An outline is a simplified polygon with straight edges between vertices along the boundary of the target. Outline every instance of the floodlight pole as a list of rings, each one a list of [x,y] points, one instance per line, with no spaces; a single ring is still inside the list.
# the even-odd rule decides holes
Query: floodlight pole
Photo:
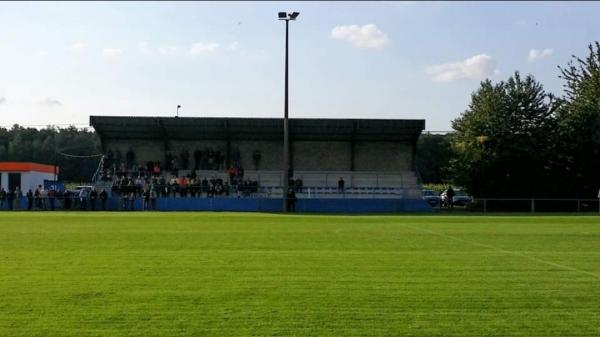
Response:
[[[283,156],[283,186],[282,191],[283,209],[284,213],[289,211],[287,196],[288,198],[289,178],[289,138],[288,115],[288,61],[289,27],[289,19],[285,19],[286,32],[285,53],[285,78],[284,101],[284,118],[283,125],[284,123]]]

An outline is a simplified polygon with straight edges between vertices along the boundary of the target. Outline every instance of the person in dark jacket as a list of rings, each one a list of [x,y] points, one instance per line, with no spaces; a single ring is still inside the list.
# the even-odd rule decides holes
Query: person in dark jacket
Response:
[[[0,209],[3,209],[4,207],[4,203],[6,202],[7,194],[3,187],[2,189],[1,187],[0,192]]]
[[[34,195],[31,189],[30,188],[26,194],[26,198],[27,198],[28,205],[27,209],[30,210],[32,210],[34,198]]]
[[[55,210],[55,206],[56,190],[53,188],[51,188],[48,192],[48,199],[50,207],[50,208],[53,212]]]
[[[455,193],[452,187],[453,186],[449,186],[446,192],[448,206],[452,209],[453,207],[453,198],[455,195]]]
[[[93,211],[95,211],[96,207],[96,201],[98,197],[98,194],[94,187],[90,192],[89,197],[91,209]]]
[[[143,190],[142,195],[143,204],[142,206],[142,210],[147,211],[149,208],[149,200],[150,194],[147,188]]]
[[[12,211],[13,209],[13,203],[15,196],[15,195],[14,191],[11,190],[10,189],[6,195],[6,197],[8,205],[8,209]]]
[[[343,178],[344,177],[340,177],[338,181],[338,192],[340,193],[344,193],[345,186],[345,182]]]
[[[294,189],[295,188],[290,188],[288,189],[287,198],[288,210],[291,212],[295,212],[296,196]]]
[[[34,195],[35,203],[35,207],[39,209],[42,209],[41,192],[41,185],[35,190]]]
[[[99,197],[101,202],[101,206],[103,211],[106,211],[106,204],[108,196],[108,195],[105,189],[102,189],[99,195]]]

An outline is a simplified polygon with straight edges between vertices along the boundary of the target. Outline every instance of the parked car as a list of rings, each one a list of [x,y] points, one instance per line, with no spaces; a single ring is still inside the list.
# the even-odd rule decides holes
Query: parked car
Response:
[[[433,207],[440,207],[441,203],[441,198],[434,191],[430,190],[423,190],[422,193],[422,199],[426,201],[428,203]]]
[[[453,198],[453,204],[456,206],[465,206],[469,204],[473,201],[473,198],[470,196],[465,192],[461,190],[454,190],[455,194]],[[448,206],[448,198],[446,194],[446,190],[439,196],[441,197],[441,201],[444,206]]]

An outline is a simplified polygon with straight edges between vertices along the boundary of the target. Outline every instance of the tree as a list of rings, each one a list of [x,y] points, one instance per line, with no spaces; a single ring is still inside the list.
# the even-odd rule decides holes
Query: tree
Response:
[[[415,159],[417,168],[420,174],[423,183],[433,183],[438,184],[450,181],[449,168],[452,153],[450,143],[451,133],[446,134],[422,134],[417,143],[416,157]]]
[[[600,187],[600,43],[596,42],[588,46],[589,53],[584,60],[573,55],[571,60],[565,68],[558,66],[561,73],[560,77],[565,80],[565,107],[557,114],[558,130],[560,137],[559,149],[560,161],[557,166],[566,188],[570,193],[576,196],[594,198]]]
[[[452,122],[452,127],[457,132],[453,135],[451,144],[454,157],[451,162],[451,168],[455,183],[466,188],[470,193],[480,197],[523,197],[544,196],[552,193],[548,181],[552,173],[547,164],[552,154],[550,150],[553,141],[548,138],[556,123],[554,116],[560,102],[544,91],[543,86],[530,75],[522,79],[518,71],[506,81],[494,84],[489,80],[482,82],[480,88],[472,94],[471,101],[467,110],[458,118]]]
[[[60,169],[60,179],[67,181],[89,181],[93,175],[99,163],[99,158],[71,158],[60,154],[65,152],[70,154],[81,155],[97,154],[101,152],[99,139],[94,132],[86,129],[80,130],[74,127],[61,129],[50,126],[40,130],[33,128],[26,128],[15,124],[11,129],[0,128],[0,161],[26,161],[57,165]]]

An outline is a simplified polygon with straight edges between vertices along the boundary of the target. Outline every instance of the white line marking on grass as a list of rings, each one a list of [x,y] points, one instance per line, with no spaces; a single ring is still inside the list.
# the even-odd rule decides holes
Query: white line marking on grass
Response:
[[[563,269],[581,273],[591,276],[597,279],[600,279],[600,275],[590,272],[573,267],[556,263],[538,258],[525,254],[519,252],[506,250],[495,246],[474,241],[462,239],[458,237],[434,231],[422,228],[410,226],[411,225],[402,224],[401,225],[415,230],[424,232],[432,234],[453,240],[459,242],[465,243],[482,247],[494,250],[502,253],[520,257],[524,258],[540,263],[545,264]]]

